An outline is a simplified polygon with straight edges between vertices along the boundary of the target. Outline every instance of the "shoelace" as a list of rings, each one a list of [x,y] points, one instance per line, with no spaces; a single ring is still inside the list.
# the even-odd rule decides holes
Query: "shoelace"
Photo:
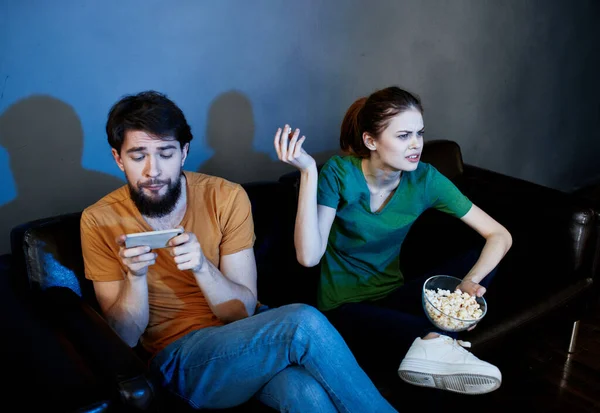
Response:
[[[467,341],[459,340],[454,340],[455,343],[464,348],[469,348],[471,347],[471,343]]]
[[[444,339],[449,342],[453,342],[451,344],[455,346],[459,349],[463,351],[468,351],[464,349],[466,348],[470,348],[471,347],[471,343],[467,341],[452,339],[451,337],[445,336],[444,335]]]
[[[470,347],[472,343],[466,341],[458,340],[453,339],[451,343],[454,349],[458,350],[461,353],[469,353],[469,351],[465,349],[469,347]]]

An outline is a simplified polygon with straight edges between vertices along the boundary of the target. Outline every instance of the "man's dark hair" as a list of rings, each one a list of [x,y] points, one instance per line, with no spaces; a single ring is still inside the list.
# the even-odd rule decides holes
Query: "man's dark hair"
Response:
[[[189,124],[180,108],[164,94],[150,90],[131,95],[125,96],[112,106],[109,112],[106,127],[108,141],[111,147],[120,152],[127,131],[143,131],[158,138],[173,137],[179,142],[182,149],[185,144],[190,142],[193,138]]]

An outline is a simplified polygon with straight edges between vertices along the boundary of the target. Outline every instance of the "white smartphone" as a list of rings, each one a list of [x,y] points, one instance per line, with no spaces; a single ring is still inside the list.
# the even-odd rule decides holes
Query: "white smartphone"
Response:
[[[141,246],[148,246],[152,249],[166,248],[169,240],[183,232],[183,228],[172,229],[126,234],[125,243],[126,248]]]

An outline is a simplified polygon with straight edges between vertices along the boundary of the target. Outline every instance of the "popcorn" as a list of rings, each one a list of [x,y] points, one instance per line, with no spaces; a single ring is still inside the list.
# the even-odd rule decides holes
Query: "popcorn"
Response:
[[[437,290],[425,289],[425,294],[429,301],[425,300],[425,307],[430,320],[439,327],[447,331],[457,331],[465,329],[474,324],[483,315],[483,311],[473,295],[457,290],[453,292],[438,288]]]

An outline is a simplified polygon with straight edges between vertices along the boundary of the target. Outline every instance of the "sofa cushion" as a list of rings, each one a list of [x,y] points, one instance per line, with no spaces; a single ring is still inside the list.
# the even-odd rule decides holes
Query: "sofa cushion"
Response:
[[[292,303],[316,304],[316,291],[319,273],[317,268],[304,268],[297,262],[293,238],[296,209],[296,194],[293,187],[277,182],[260,182],[243,185],[251,200],[256,239],[254,247],[258,274],[258,298],[261,303],[274,307]]]

